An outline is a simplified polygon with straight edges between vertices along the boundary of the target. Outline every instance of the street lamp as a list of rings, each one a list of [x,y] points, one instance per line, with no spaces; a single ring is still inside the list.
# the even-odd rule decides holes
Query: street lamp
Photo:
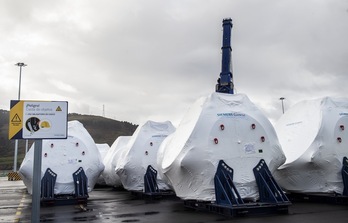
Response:
[[[21,77],[22,67],[28,66],[25,63],[21,62],[18,63],[14,65],[21,67],[20,68],[19,81],[19,85],[18,100],[20,100],[21,84]],[[15,149],[14,160],[14,164],[13,171],[16,172],[17,170],[17,162],[18,146],[18,141],[16,138],[15,143]]]
[[[18,100],[20,100],[21,85],[21,77],[22,67],[28,66],[22,62],[20,62],[14,65],[21,67],[20,68],[19,83],[19,89],[18,96]]]
[[[281,100],[282,108],[282,112],[284,115],[284,103],[283,102],[285,98],[284,97],[280,97],[279,100]]]

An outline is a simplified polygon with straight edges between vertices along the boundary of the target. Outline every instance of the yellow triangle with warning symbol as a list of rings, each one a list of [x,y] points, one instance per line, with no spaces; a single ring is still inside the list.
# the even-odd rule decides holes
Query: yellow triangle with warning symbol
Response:
[[[58,106],[56,110],[57,111],[62,111],[62,110],[60,106]]]
[[[12,118],[11,122],[21,122],[21,120],[18,114],[14,114],[16,115]]]

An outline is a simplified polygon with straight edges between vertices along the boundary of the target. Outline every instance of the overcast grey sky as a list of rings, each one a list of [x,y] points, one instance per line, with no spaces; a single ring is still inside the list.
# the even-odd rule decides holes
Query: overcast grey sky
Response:
[[[102,115],[104,105],[106,117],[138,124],[149,119],[156,121],[170,120],[177,125],[194,100],[213,92],[221,67],[222,18],[232,17],[233,21],[232,37],[234,82],[237,93],[245,93],[273,123],[282,115],[280,97],[285,97],[285,109],[302,100],[328,96],[348,96],[348,0],[342,0],[232,0],[93,0],[40,0],[0,0],[0,7],[0,109],[9,110],[10,100],[18,97],[19,68],[13,64],[24,61],[28,66],[23,68],[21,95],[22,100],[60,100],[69,102],[69,111],[83,114]]]

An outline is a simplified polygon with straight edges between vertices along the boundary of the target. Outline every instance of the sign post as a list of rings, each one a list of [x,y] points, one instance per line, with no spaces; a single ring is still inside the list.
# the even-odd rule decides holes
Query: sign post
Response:
[[[9,124],[9,139],[35,139],[34,152],[33,174],[32,189],[33,187],[32,196],[32,211],[31,222],[40,222],[40,208],[41,186],[41,181],[42,151],[42,139],[67,139],[67,127],[68,103],[59,101],[29,101],[11,100]]]
[[[42,141],[41,139],[37,139],[36,141],[35,139],[34,152],[34,159],[32,189],[32,209],[31,222],[36,223],[40,222],[40,208],[41,188],[41,176],[42,156]]]

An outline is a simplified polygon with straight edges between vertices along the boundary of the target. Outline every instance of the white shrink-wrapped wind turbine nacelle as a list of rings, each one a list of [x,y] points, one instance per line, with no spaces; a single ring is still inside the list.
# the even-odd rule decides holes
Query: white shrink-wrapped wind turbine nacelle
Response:
[[[101,158],[102,162],[103,161],[110,148],[110,147],[107,143],[103,143],[101,144],[97,143],[96,145],[100,154]],[[104,178],[102,174],[98,177],[97,183],[96,181],[96,184],[101,185],[106,185],[105,179]]]
[[[110,146],[106,143],[101,143],[103,144],[97,143],[96,145],[100,154],[102,160],[104,159],[110,148]]]
[[[159,151],[158,160],[159,173],[163,175],[163,179],[168,181],[178,197],[187,200],[189,199],[207,201],[211,201],[215,200],[214,184],[214,178],[217,168],[219,160],[224,160],[234,171],[233,180],[242,198],[254,200],[258,199],[258,190],[253,172],[253,168],[258,164],[261,159],[264,159],[272,174],[281,164],[285,163],[285,157],[282,151],[274,129],[270,122],[254,104],[250,101],[246,95],[238,94],[213,93],[207,97],[199,99],[195,103],[184,117],[176,131],[163,142]]]
[[[114,142],[105,157],[103,161],[105,168],[102,174],[106,183],[106,185],[116,187],[121,187],[122,183],[118,175],[116,174],[115,169],[117,165],[118,160],[121,156],[124,150],[125,152],[126,147],[125,147],[129,141],[131,137],[132,136],[119,136]]]
[[[163,140],[170,134],[174,132],[175,128],[170,121],[162,122],[147,121],[143,124],[139,125],[129,141],[117,162],[116,171],[121,180],[123,186],[126,190],[135,191],[144,191],[144,176],[149,165],[150,165],[157,170],[157,155],[158,149]],[[162,181],[157,173],[157,183],[160,190],[166,190],[170,187]]]
[[[287,191],[297,193],[343,193],[343,182],[341,172],[343,157],[348,155],[348,98],[334,98],[326,97],[318,99],[302,101],[289,109],[279,120],[275,126],[279,139],[286,157],[286,162],[276,172],[274,176],[281,187]]]
[[[88,179],[88,193],[92,190],[100,174],[104,168],[98,149],[94,141],[90,135],[80,122],[76,121],[70,121],[68,124],[68,135],[67,139],[51,140],[42,140],[42,162],[41,177],[43,177],[48,167],[57,174],[54,190],[54,195],[65,195],[74,194],[75,191],[74,186],[73,173],[82,167]],[[19,170],[19,173],[30,194],[32,193],[33,168],[34,148],[34,144],[33,144],[24,159]]]

